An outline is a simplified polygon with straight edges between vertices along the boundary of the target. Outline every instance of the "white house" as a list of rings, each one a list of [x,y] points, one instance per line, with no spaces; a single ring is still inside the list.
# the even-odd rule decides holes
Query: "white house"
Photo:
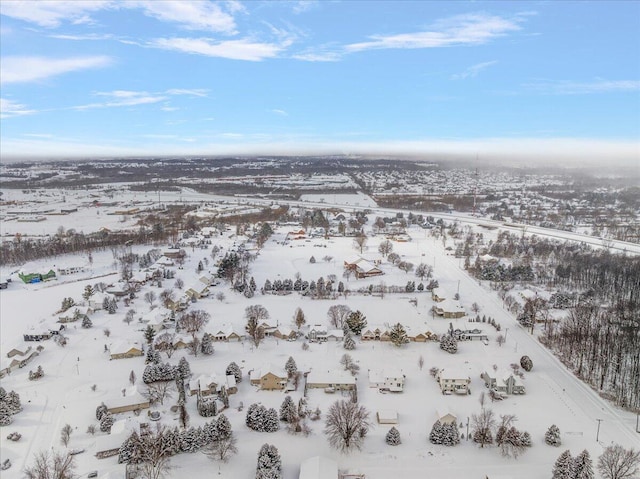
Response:
[[[509,372],[502,372],[499,370],[495,372],[492,370],[485,370],[481,375],[481,377],[484,381],[486,387],[500,393],[509,394],[525,394],[525,388],[520,378]]]
[[[435,419],[442,424],[457,424],[457,416],[452,413],[447,409],[436,409],[436,415]]]
[[[390,369],[376,370],[369,370],[369,387],[376,388],[383,390],[388,390],[392,392],[402,392],[404,387],[405,376],[400,369]]]
[[[333,370],[323,371],[314,371],[309,372],[306,376],[306,387],[309,389],[316,389],[320,388],[325,390],[325,392],[333,392],[337,390],[354,390],[356,387],[356,378],[345,371],[337,371]]]
[[[437,374],[436,378],[443,394],[449,394],[453,393],[461,395],[471,394],[469,386],[471,382],[470,376],[466,372],[453,369],[440,369]]]
[[[327,341],[327,329],[325,326],[318,324],[314,324],[311,328],[307,336],[310,342],[322,342]]]

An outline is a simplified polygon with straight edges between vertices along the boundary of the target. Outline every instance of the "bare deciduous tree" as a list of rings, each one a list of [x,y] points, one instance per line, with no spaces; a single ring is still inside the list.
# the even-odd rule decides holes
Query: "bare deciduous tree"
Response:
[[[481,413],[477,415],[472,415],[472,427],[473,441],[479,444],[482,449],[487,444],[493,444],[493,435],[492,431],[496,422],[492,410],[488,409],[482,409]]]
[[[366,246],[367,242],[368,239],[366,235],[362,234],[359,234],[354,240],[354,247],[359,250],[361,254]]]
[[[65,424],[61,430],[61,443],[66,447],[68,446],[70,439],[71,434],[73,430],[70,424]]]
[[[247,320],[246,331],[250,337],[257,348],[264,337],[264,329],[260,323],[269,318],[269,314],[266,308],[261,305],[251,305],[245,309],[245,317]]]
[[[34,465],[25,468],[24,472],[26,479],[71,479],[74,477],[75,465],[75,461],[73,456],[67,453],[62,454],[57,452],[42,451],[35,454]]]
[[[598,472],[602,475],[604,479],[630,479],[636,477],[640,467],[640,452],[633,449],[624,449],[619,443],[605,448],[603,454],[599,457],[597,466]]]
[[[352,310],[346,305],[339,304],[331,306],[328,310],[327,315],[331,325],[336,328],[343,328],[345,322]]]
[[[174,381],[156,381],[156,382],[149,384],[145,393],[143,394],[148,398],[149,402],[153,404],[159,402],[162,406],[165,398],[171,398],[173,394]]]
[[[230,457],[238,452],[237,445],[237,440],[233,432],[229,436],[220,438],[213,441],[202,449],[202,452],[209,458],[223,462],[227,462]]]
[[[380,244],[378,248],[379,253],[384,257],[385,257],[390,253],[393,251],[393,244],[388,240],[383,240]]]
[[[195,310],[184,314],[182,316],[179,320],[179,327],[189,333],[195,338],[196,333],[199,332],[202,327],[209,322],[210,317],[209,313],[203,310]]]
[[[339,400],[332,404],[327,413],[324,432],[327,436],[330,446],[344,453],[348,453],[356,449],[360,450],[362,446],[367,431],[371,425],[369,418],[369,412],[362,406],[357,403],[349,401]]]

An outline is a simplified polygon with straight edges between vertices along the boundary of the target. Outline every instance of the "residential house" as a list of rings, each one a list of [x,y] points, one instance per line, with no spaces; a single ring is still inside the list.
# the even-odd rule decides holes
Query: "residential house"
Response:
[[[393,392],[402,392],[404,387],[405,376],[400,369],[396,369],[388,368],[389,369],[377,370],[369,370],[369,386],[373,388],[377,388],[381,390],[387,390]]]
[[[112,344],[109,349],[110,353],[110,359],[117,359],[130,358],[144,355],[144,351],[142,346],[137,342],[132,342],[128,340],[125,340],[120,342]]]
[[[119,453],[120,446],[129,438],[134,431],[139,435],[140,433],[140,423],[132,418],[126,418],[114,422],[111,428],[111,432],[106,435],[100,435],[96,437],[96,457],[99,459],[115,456]]]
[[[52,335],[51,331],[47,330],[42,330],[37,332],[33,331],[23,334],[24,341],[33,341],[38,342],[50,339]]]
[[[214,341],[223,342],[237,342],[241,341],[245,334],[241,334],[235,331],[232,326],[223,324],[221,329],[219,329],[212,334]]]
[[[338,470],[338,466],[335,460],[320,456],[313,456],[301,462],[298,479],[339,479]]]
[[[295,340],[297,337],[297,332],[291,328],[281,325],[276,327],[272,334],[274,337],[285,340]]]
[[[0,368],[0,378],[9,374],[13,371],[26,366],[33,358],[37,357],[44,347],[39,344],[33,351],[31,346],[25,348],[21,347],[12,348],[7,354],[7,360],[3,359]]]
[[[209,285],[204,283],[198,280],[193,283],[186,288],[185,293],[189,298],[193,298],[200,299],[209,296]]]
[[[283,390],[286,388],[288,381],[288,374],[281,368],[274,368],[269,365],[265,365],[265,367],[252,370],[250,374],[250,383],[253,385],[258,386],[263,390]]]
[[[337,390],[342,391],[356,390],[356,377],[345,371],[337,371],[329,370],[327,371],[312,371],[306,374],[306,388],[311,389],[323,389],[327,392],[333,392]]]
[[[486,387],[502,394],[525,394],[525,388],[520,378],[509,372],[505,373],[500,371],[486,370],[481,375],[481,377],[484,381]]]
[[[218,393],[223,386],[224,386],[229,394],[235,394],[237,391],[237,385],[235,375],[216,375],[215,373],[212,375],[201,375],[197,378],[190,381],[189,384],[189,391],[190,395],[200,394],[202,396],[209,396]]]
[[[390,340],[390,332],[388,327],[383,325],[370,325],[361,332],[361,339],[367,341],[371,340],[388,341]]]
[[[409,339],[415,342],[425,342],[433,340],[437,340],[437,336],[433,333],[427,330],[423,330],[414,335],[409,332],[408,333]]]
[[[327,331],[327,340],[332,341],[343,341],[344,337],[344,331],[341,329],[332,329]]]
[[[438,303],[434,306],[436,314],[443,317],[448,319],[453,318],[457,318],[464,317],[466,314],[465,310],[459,302],[455,300],[446,300]]]
[[[162,251],[162,253],[164,257],[171,259],[181,259],[185,257],[186,256],[186,252],[182,249],[176,248],[168,248]]]
[[[108,412],[112,414],[116,414],[144,409],[148,409],[150,406],[150,401],[139,392],[136,386],[132,386],[124,390],[124,394],[119,394],[110,399],[105,403],[107,407]]]
[[[458,328],[453,331],[454,335],[458,340],[481,341],[487,342],[489,340],[487,334],[482,331],[477,325],[481,323],[468,323],[462,328]]]
[[[447,409],[437,409],[435,417],[436,421],[433,422],[439,421],[442,424],[457,424],[457,416],[452,413]]]
[[[353,271],[356,278],[359,279],[382,275],[384,274],[382,270],[373,262],[364,259],[364,258],[359,257],[353,260],[344,260],[344,267],[349,270]]]
[[[449,394],[453,393],[461,395],[470,394],[470,386],[471,380],[468,373],[452,369],[440,369],[436,375],[436,379],[440,387],[443,394]]]
[[[444,291],[440,288],[433,288],[431,292],[432,300],[436,302],[442,302],[446,300],[446,295]]]
[[[313,325],[307,335],[308,340],[311,342],[322,342],[327,341],[327,329],[325,326],[318,324]]]

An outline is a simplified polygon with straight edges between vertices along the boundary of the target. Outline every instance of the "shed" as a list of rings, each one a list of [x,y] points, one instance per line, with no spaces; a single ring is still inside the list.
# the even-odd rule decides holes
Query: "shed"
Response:
[[[396,410],[388,409],[381,410],[377,410],[376,417],[379,424],[398,424],[398,414]]]

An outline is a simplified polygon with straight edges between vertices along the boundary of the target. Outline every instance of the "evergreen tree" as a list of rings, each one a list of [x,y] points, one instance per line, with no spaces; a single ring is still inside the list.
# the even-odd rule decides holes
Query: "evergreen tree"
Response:
[[[455,354],[458,348],[457,344],[457,340],[452,336],[447,334],[442,337],[440,341],[440,349],[441,349],[451,354]]]
[[[363,313],[357,310],[350,313],[346,320],[349,328],[355,335],[360,335],[361,331],[366,327],[367,323],[366,318]]]
[[[82,294],[82,296],[85,301],[88,301],[95,293],[94,287],[90,285],[86,285]]]
[[[398,347],[402,346],[402,345],[410,342],[405,329],[401,323],[397,323],[391,328],[390,335],[390,339],[393,344]]]
[[[521,436],[521,442],[524,447],[530,447],[532,446],[532,442],[530,434],[526,431],[524,431]]]
[[[432,444],[436,444],[438,445],[442,444],[444,439],[444,435],[443,426],[439,420],[433,424],[432,429],[429,436],[429,440]]]
[[[102,309],[105,311],[107,311],[109,307],[110,302],[110,298],[107,296],[106,295],[103,299],[102,304]]]
[[[526,371],[529,372],[531,371],[533,367],[533,363],[529,356],[525,355],[521,357],[520,362],[521,367]]]
[[[297,411],[296,406],[292,399],[290,395],[287,395],[281,405],[280,410],[280,420],[289,423],[294,423],[297,417]]]
[[[140,457],[142,444],[138,435],[134,430],[131,435],[123,442],[119,449],[118,458],[118,463],[134,464],[139,462],[141,458]]]
[[[589,453],[585,448],[574,460],[573,475],[573,479],[595,479],[592,462]]]
[[[100,420],[100,430],[103,432],[110,432],[112,426],[114,422],[113,416],[108,412],[105,412]]]
[[[199,449],[199,444],[201,440],[198,434],[198,429],[191,427],[182,432],[180,439],[180,450],[183,452],[195,452]]]
[[[552,479],[574,479],[574,462],[572,458],[569,450],[566,450],[558,457],[554,465],[552,472]]]
[[[184,356],[180,358],[177,368],[177,375],[182,378],[185,379],[189,378],[191,375],[190,365],[189,364],[185,357]]]
[[[107,306],[107,310],[109,314],[115,314],[117,310],[117,303],[115,298],[111,298]]]
[[[289,378],[290,378],[294,377],[297,373],[297,366],[294,359],[290,356],[286,362],[285,366],[285,370],[287,373]]]
[[[213,338],[213,336],[208,333],[205,332],[202,338],[202,341],[200,346],[201,348],[201,352],[206,355],[210,355],[214,353]]]
[[[232,429],[231,424],[228,418],[224,414],[220,414],[216,422],[216,437],[219,439],[225,439],[230,437],[232,433]]]
[[[264,444],[259,451],[255,479],[282,479],[282,471],[281,458],[277,448],[274,445]]]
[[[460,438],[458,428],[454,422],[450,424],[443,424],[442,427],[443,435],[442,444],[446,446],[452,446],[456,445],[460,443]]]
[[[222,385],[224,386],[221,386],[220,391],[218,395],[218,397],[223,403],[225,408],[229,408],[229,399],[228,392],[226,386]]]
[[[145,363],[159,364],[161,361],[160,353],[152,346],[148,346],[146,354]]]
[[[226,375],[232,375],[236,378],[236,383],[240,383],[242,379],[242,372],[240,368],[235,362],[231,362],[227,367],[226,371]]]
[[[102,417],[106,414],[108,410],[107,406],[103,403],[101,403],[96,409],[96,418],[98,421],[102,420]]]
[[[395,446],[401,444],[401,439],[399,431],[394,427],[392,427],[388,432],[386,435],[385,440],[388,445],[389,445]]]
[[[554,424],[549,427],[545,434],[545,443],[552,446],[559,447],[561,444],[560,429]]]
[[[147,343],[150,345],[153,343],[153,339],[155,338],[156,332],[154,328],[150,325],[148,325],[144,332],[144,336]]]
[[[343,337],[343,346],[345,350],[354,350],[356,347],[356,345],[351,332],[347,327]]]
[[[82,319],[81,327],[87,329],[92,327],[92,323],[91,319],[87,316],[84,316],[83,321]]]
[[[266,410],[264,415],[263,428],[264,432],[269,432],[269,433],[278,431],[280,427],[278,417],[278,412],[274,408],[270,408]]]
[[[205,417],[214,417],[217,413],[217,405],[216,401],[214,397],[203,397],[198,393],[197,402],[197,409],[200,416]]]

